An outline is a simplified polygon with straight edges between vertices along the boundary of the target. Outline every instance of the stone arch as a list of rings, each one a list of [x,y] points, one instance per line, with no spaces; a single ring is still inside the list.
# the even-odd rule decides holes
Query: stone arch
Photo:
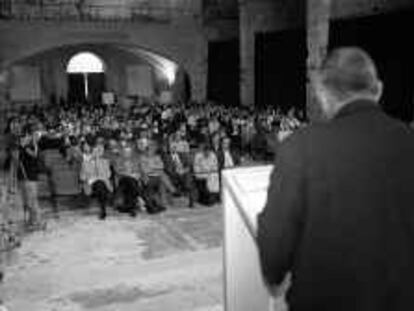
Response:
[[[38,53],[62,46],[69,46],[89,44],[106,44],[125,48],[132,52],[143,51],[151,52],[165,59],[171,60],[187,71],[191,79],[192,92],[198,100],[205,99],[206,88],[207,52],[207,39],[201,25],[194,19],[185,19],[174,25],[168,24],[147,23],[115,24],[84,23],[68,22],[58,24],[46,21],[42,22],[20,22],[10,21],[6,23],[0,22],[0,36],[2,40],[2,47],[0,47],[0,63],[5,67],[17,61]],[[160,68],[159,61],[150,55],[149,60]]]
[[[88,41],[87,43],[68,45],[58,45],[44,50],[36,49],[34,54],[25,53],[21,59],[16,57],[8,60],[7,66],[11,66],[21,61],[45,54],[57,50],[63,50],[65,51],[60,62],[61,69],[66,73],[66,67],[71,58],[76,54],[80,52],[85,51],[96,54],[101,58],[103,63],[107,62],[104,55],[99,50],[104,47],[108,49],[108,47],[131,54],[144,61],[153,68],[160,78],[168,85],[174,99],[182,102],[190,99],[187,94],[191,94],[191,90],[186,89],[191,84],[188,80],[189,76],[183,65],[166,56],[144,47],[134,44],[122,44],[115,42],[108,42],[96,44],[91,43]],[[61,85],[61,91],[56,94],[57,97],[66,96],[68,89]],[[186,79],[182,79],[182,75],[186,75]],[[180,85],[184,83],[187,85]]]

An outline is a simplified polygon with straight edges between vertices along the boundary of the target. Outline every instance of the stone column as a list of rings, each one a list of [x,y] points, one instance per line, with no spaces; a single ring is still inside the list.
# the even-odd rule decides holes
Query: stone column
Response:
[[[312,84],[316,71],[321,65],[327,53],[329,41],[329,22],[331,14],[331,0],[307,0],[307,12],[306,16],[307,20],[307,41],[308,49],[307,72],[307,116],[310,121],[317,121],[322,119],[322,115]]]
[[[207,86],[208,64],[208,36],[204,31],[203,26],[199,21],[193,22],[184,27],[193,27],[194,33],[189,37],[190,43],[188,50],[183,50],[181,54],[182,58],[177,60],[178,62],[188,74],[190,78],[191,90],[193,100],[201,102],[205,101],[207,98]]]
[[[207,83],[208,61],[208,47],[207,42],[201,42],[197,47],[194,55],[192,59],[184,60],[181,64],[183,65],[183,69],[189,74],[191,87],[192,99],[196,101],[202,102],[206,100],[207,96]]]
[[[255,103],[255,30],[250,22],[249,15],[249,11],[247,5],[248,0],[239,0],[240,38],[240,102],[242,106],[253,106]]]
[[[3,133],[7,122],[7,118],[9,117],[8,113],[10,109],[10,78],[11,76],[10,69],[0,65],[0,133]]]

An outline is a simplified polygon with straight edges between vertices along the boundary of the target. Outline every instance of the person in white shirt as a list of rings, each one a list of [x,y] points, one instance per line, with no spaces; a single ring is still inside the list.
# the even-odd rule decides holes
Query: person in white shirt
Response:
[[[223,154],[223,162],[221,168],[224,169],[231,168],[235,166],[235,160],[230,148],[231,142],[231,140],[227,137],[226,137],[222,139],[221,146],[221,150]]]
[[[218,162],[217,155],[213,152],[209,143],[202,143],[199,151],[195,155],[193,165],[196,186],[199,194],[198,200],[201,204],[211,206],[219,201],[219,193],[220,189],[219,180],[219,167]]]
[[[215,118],[214,118],[209,121],[208,126],[209,134],[212,135],[218,132],[220,128],[220,124],[218,120]]]
[[[99,203],[101,211],[99,218],[103,220],[106,218],[106,206],[109,199],[109,195],[112,191],[111,174],[110,164],[109,160],[103,157],[103,153],[102,146],[97,145],[93,151],[87,143],[83,143],[82,148],[82,153],[83,151],[80,175],[80,179],[83,183],[85,194],[89,196],[95,196]]]

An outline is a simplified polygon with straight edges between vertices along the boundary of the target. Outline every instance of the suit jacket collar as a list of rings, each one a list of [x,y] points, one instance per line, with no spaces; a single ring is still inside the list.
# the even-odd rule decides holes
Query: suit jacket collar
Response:
[[[363,112],[375,111],[379,111],[380,107],[378,103],[372,100],[367,100],[363,99],[365,100],[356,100],[346,105],[342,108],[341,108],[337,114],[334,119],[336,119],[355,114]]]

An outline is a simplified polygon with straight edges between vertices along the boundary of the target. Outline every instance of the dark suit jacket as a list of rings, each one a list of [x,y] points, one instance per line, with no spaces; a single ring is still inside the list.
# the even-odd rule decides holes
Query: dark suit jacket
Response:
[[[280,284],[287,271],[292,271],[292,285],[287,297],[292,311],[303,310],[364,310],[414,310],[414,133],[403,124],[385,115],[374,102],[360,101],[351,104],[342,109],[336,118],[327,124],[311,126],[292,135],[280,146],[268,193],[268,201],[258,220],[258,242],[263,273],[269,284]]]
[[[225,154],[221,147],[219,150],[215,151],[217,158],[220,172],[223,168],[224,170],[225,158]],[[231,155],[235,166],[239,165],[240,161],[238,154],[232,150],[230,150],[230,153]]]
[[[162,152],[161,155],[164,165],[164,169],[167,174],[171,177],[175,176],[177,173],[176,165],[175,165],[174,161],[170,152]],[[179,156],[182,164],[184,168],[190,170],[191,166],[191,157],[188,153],[188,155],[182,153],[178,153]]]

